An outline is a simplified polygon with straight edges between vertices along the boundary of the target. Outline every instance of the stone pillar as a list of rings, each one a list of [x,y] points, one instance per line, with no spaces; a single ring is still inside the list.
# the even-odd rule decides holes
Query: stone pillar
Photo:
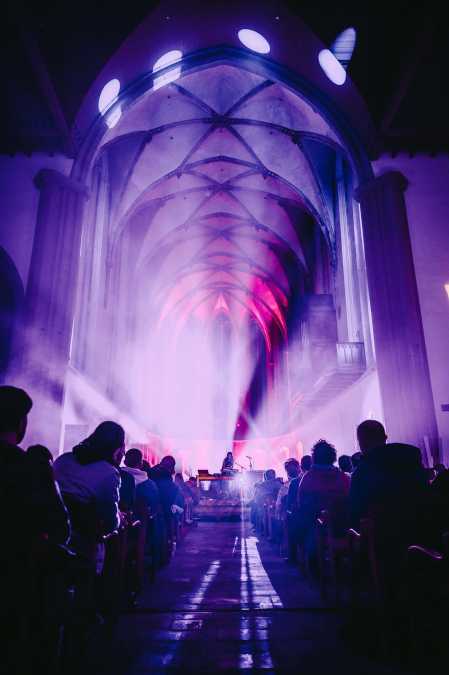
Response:
[[[356,199],[360,202],[367,274],[372,316],[376,358],[387,431],[390,441],[407,442],[424,449],[429,447],[435,461],[438,456],[438,437],[435,412],[425,345],[404,196],[408,181],[398,172],[390,171],[360,186],[356,192]]]
[[[40,191],[40,198],[25,303],[25,326],[23,366],[22,371],[25,386],[29,389],[35,403],[30,420],[29,438],[48,444],[53,453],[59,449],[65,373],[69,359],[78,275],[83,206],[88,193],[84,186],[54,170],[42,170],[36,176],[35,183]]]
[[[311,362],[312,368],[316,374],[326,370],[330,370],[336,367],[336,356],[337,328],[336,315],[332,295],[328,294],[316,294],[308,296],[307,308],[308,335],[309,339]]]

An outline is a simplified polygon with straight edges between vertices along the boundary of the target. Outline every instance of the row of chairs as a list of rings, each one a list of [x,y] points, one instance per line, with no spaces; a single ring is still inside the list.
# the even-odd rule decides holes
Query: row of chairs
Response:
[[[374,621],[375,653],[388,658],[399,644],[406,658],[412,661],[432,657],[449,657],[449,533],[444,533],[437,551],[418,545],[408,546],[400,556],[400,548],[396,546],[394,529],[389,533],[390,539],[380,545],[375,521],[367,518],[361,521],[359,529],[345,528],[342,532],[340,515],[330,508],[321,511],[315,525],[314,565],[310,562],[309,552],[299,547],[299,562],[301,570],[311,583],[317,583],[324,603],[339,608],[353,618],[368,615],[370,621]],[[266,499],[257,516],[256,526],[260,534],[273,542],[278,548],[280,555],[284,555],[288,547],[286,522],[276,521],[274,500]],[[397,541],[401,538],[397,531]]]
[[[28,620],[13,652],[21,651],[21,647],[26,645],[28,652],[23,663],[15,657],[20,673],[46,672],[50,675],[70,675],[81,672],[95,641],[101,636],[107,639],[111,635],[120,613],[135,604],[145,583],[154,581],[159,569],[170,561],[193,519],[192,506],[188,500],[183,515],[168,515],[159,510],[153,513],[138,504],[133,513],[125,513],[119,528],[105,536],[93,506],[81,503],[69,495],[63,496],[72,523],[72,537],[68,547],[51,547],[45,539],[39,540],[30,552],[30,560],[26,599],[27,607],[23,614]]]

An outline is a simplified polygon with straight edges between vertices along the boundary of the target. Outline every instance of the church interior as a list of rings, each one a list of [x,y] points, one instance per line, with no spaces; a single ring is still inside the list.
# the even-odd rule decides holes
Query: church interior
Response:
[[[448,658],[449,612],[449,104],[446,67],[449,9],[431,0],[426,6],[346,1],[333,5],[297,0],[183,0],[131,0],[125,4],[15,0],[2,9],[1,43],[5,91],[0,133],[0,458],[5,462],[0,491],[3,510],[18,515],[7,529],[0,564],[10,626],[5,651],[9,672],[28,675],[44,667],[52,675],[239,671],[385,673],[427,672]]]

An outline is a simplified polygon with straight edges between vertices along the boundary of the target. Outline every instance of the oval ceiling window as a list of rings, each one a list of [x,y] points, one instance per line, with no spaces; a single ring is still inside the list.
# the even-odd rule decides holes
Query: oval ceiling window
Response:
[[[266,38],[256,31],[249,29],[240,29],[238,32],[238,37],[241,43],[246,47],[251,50],[261,54],[266,54],[270,52],[270,45]]]

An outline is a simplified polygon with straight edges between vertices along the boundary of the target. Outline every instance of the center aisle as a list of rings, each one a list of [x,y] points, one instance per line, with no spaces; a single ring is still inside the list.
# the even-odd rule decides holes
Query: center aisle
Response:
[[[298,570],[287,565],[276,554],[270,544],[257,538],[248,523],[201,523],[187,534],[170,564],[158,574],[155,583],[146,587],[136,609],[121,618],[107,661],[95,665],[94,672],[112,675],[145,675],[175,671],[186,673],[247,670],[279,673],[296,672],[310,675],[338,670],[359,675],[367,673],[394,673],[348,653],[338,636],[340,620],[336,611],[322,607],[318,593],[301,579]]]

